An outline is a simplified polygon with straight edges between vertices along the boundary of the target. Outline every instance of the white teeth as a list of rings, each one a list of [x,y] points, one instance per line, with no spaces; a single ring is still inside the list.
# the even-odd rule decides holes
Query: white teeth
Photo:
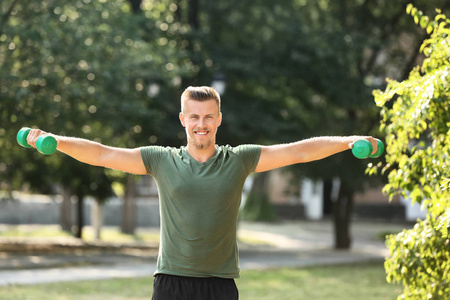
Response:
[[[208,133],[205,131],[197,131],[196,134],[202,135],[206,135]]]

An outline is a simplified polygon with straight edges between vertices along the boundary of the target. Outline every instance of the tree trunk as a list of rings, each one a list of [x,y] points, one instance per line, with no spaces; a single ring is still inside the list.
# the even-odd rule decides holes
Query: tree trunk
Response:
[[[198,16],[199,12],[199,5],[198,0],[188,0],[188,24],[195,30],[199,28],[199,20]]]
[[[177,22],[181,22],[182,20],[182,13],[181,8],[182,0],[175,0],[174,3],[176,4],[177,8],[177,9],[174,14],[175,21]]]
[[[60,208],[60,220],[59,222],[62,229],[63,230],[68,232],[72,232],[73,221],[72,214],[72,200],[71,202],[72,195],[71,191],[67,188],[63,188],[62,202]]]
[[[267,194],[269,176],[269,172],[262,172],[264,173],[255,174],[255,177],[251,188],[250,193],[253,193],[259,196],[262,196]]]
[[[82,193],[78,193],[77,196],[77,224],[76,228],[75,237],[82,239],[82,234],[84,223],[84,219],[83,221],[84,215],[83,210],[84,198],[84,194]]]
[[[91,223],[94,229],[94,239],[97,241],[101,240],[101,229],[103,225],[103,203],[100,202],[96,197],[92,204],[91,213]]]
[[[251,221],[272,221],[276,220],[276,214],[271,203],[270,203],[268,195],[268,186],[269,172],[264,172],[262,173],[258,173],[254,175],[255,177],[251,188],[246,199],[246,201],[241,212],[241,216],[245,219]]]
[[[142,0],[129,0],[129,2],[131,6],[133,13],[136,14],[141,13],[142,11],[140,5],[141,7]]]
[[[127,180],[125,188],[124,200],[123,204],[122,215],[121,229],[122,233],[130,234],[134,234],[136,227],[136,213],[135,196],[136,190],[135,183],[135,179],[134,175],[128,174],[127,176]]]
[[[337,200],[334,204],[333,208],[334,212],[335,248],[338,249],[349,249],[351,246],[351,238],[350,229],[351,219],[353,207],[353,191],[351,190],[346,182],[342,181],[340,187],[339,194]]]

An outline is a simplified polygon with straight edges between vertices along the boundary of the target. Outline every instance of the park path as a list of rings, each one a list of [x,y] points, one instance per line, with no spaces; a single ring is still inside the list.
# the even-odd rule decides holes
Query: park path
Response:
[[[379,237],[381,233],[401,231],[409,225],[377,222],[358,222],[352,225],[353,248],[348,251],[333,250],[333,236],[331,222],[324,221],[318,222],[294,221],[296,222],[283,222],[275,224],[241,222],[239,226],[240,246],[240,266],[242,270],[275,268],[282,267],[309,267],[307,266],[366,262],[373,261],[382,262],[388,253],[383,241]],[[0,286],[27,284],[37,284],[54,282],[96,280],[105,279],[151,276],[156,268],[155,254],[145,255],[141,254],[88,254],[57,255],[45,254],[22,254],[0,253]]]

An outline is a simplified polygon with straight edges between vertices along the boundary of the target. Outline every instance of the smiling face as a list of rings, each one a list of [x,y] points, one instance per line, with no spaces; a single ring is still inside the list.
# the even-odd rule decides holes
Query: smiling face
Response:
[[[184,102],[183,110],[180,114],[180,120],[183,126],[185,127],[188,141],[188,149],[191,145],[197,150],[201,150],[211,148],[215,148],[215,137],[217,132],[217,128],[220,126],[222,117],[217,103],[214,99],[200,101],[188,99]]]

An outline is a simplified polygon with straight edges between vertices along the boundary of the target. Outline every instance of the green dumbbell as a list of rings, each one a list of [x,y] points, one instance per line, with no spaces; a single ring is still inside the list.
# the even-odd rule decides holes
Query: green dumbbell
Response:
[[[57,143],[54,137],[50,136],[40,136],[36,142],[36,147],[39,152],[45,155],[49,155],[55,152],[57,147]],[[27,143],[27,137],[31,129],[26,127],[23,127],[17,134],[17,141],[20,145],[24,147],[28,148],[32,147]]]
[[[365,140],[360,140],[356,141],[353,145],[352,152],[354,156],[360,159],[364,159],[369,157],[372,158],[376,158],[382,155],[384,151],[384,144],[378,139],[376,139],[377,143],[377,151],[373,154],[371,155],[373,149],[372,145],[369,141]]]

